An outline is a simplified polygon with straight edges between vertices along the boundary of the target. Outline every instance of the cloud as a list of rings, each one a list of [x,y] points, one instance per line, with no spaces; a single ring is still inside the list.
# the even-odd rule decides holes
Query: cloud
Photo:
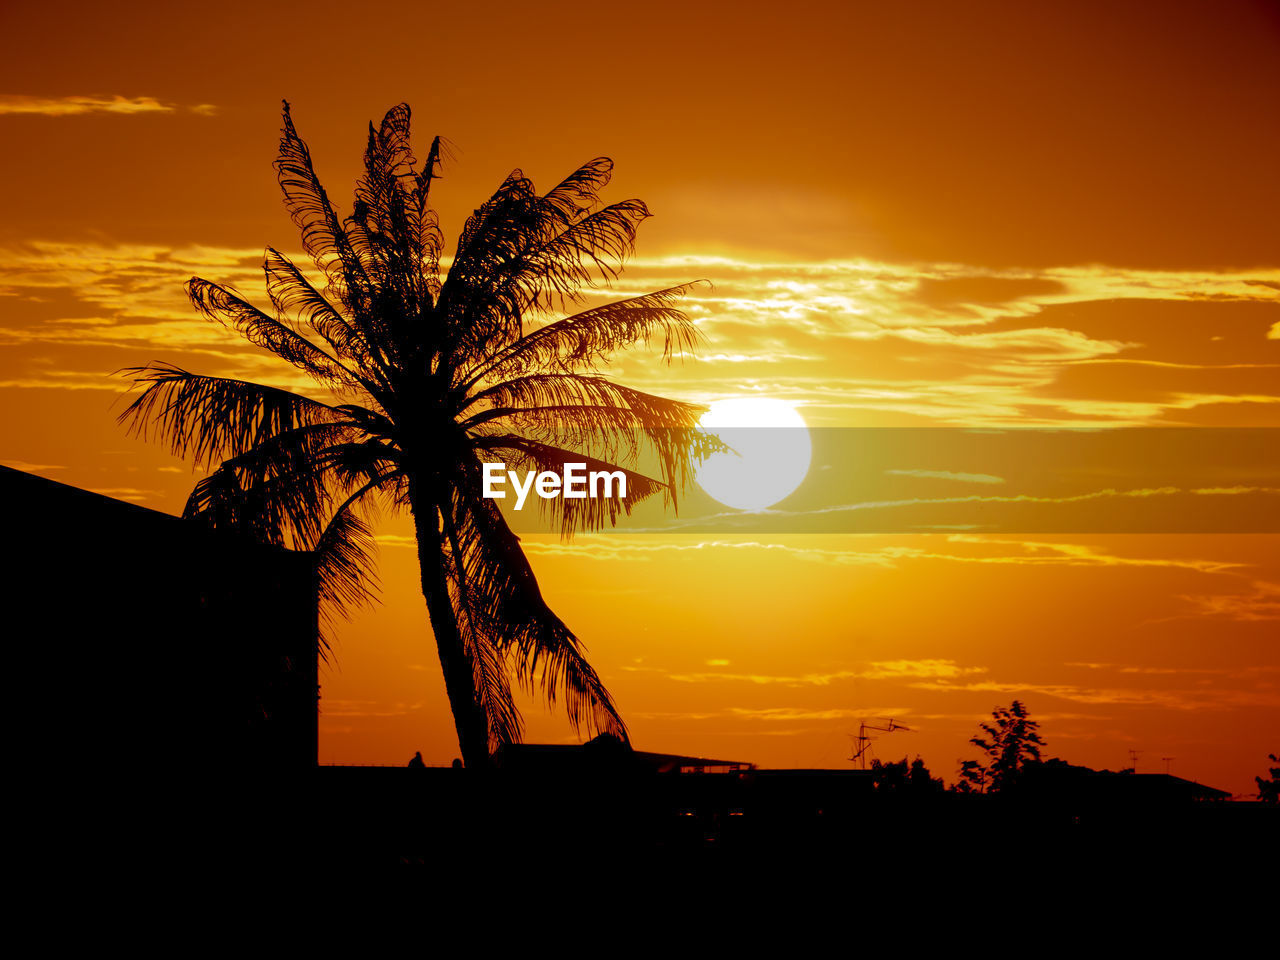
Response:
[[[522,542],[525,553],[550,557],[585,559],[598,561],[620,559],[647,561],[672,553],[704,553],[720,549],[765,552],[845,566],[863,566],[894,567],[898,548],[869,551],[852,551],[796,547],[786,544],[736,540],[705,540],[693,542],[655,541],[647,537],[643,541],[629,535],[616,537],[586,535],[577,537],[571,544],[555,540],[536,540],[531,536],[524,537]],[[412,538],[400,538],[405,542],[397,543],[393,537],[387,545],[414,546]]]
[[[1148,666],[1099,662],[1073,662],[1064,662],[1065,666],[1101,671],[1109,670],[1123,674],[1159,675],[1177,675],[1181,674],[1226,676],[1237,678],[1252,678],[1260,674],[1280,671],[1280,667],[1270,665],[1237,667],[1170,667]]]
[[[969,674],[986,672],[986,667],[963,667],[949,659],[920,659],[909,660],[875,661],[860,676],[869,679],[882,679],[900,677],[925,677],[948,678]]]
[[[838,566],[860,566],[895,568],[914,562],[948,562],[970,564],[1083,567],[1162,568],[1217,575],[1236,575],[1250,564],[1245,562],[1187,557],[1146,557],[1117,555],[1087,544],[1002,538],[966,533],[935,534],[929,543],[942,543],[969,551],[998,550],[1002,552],[944,552],[937,548],[894,544],[866,550],[845,550],[749,540],[666,540],[628,535],[580,535],[570,544],[547,535],[523,537],[523,550],[532,556],[599,561],[627,559],[645,562],[672,553],[710,553],[718,550],[753,551]],[[388,546],[415,546],[413,537],[401,535],[379,535],[378,542]]]
[[[361,700],[328,699],[323,701],[321,708],[321,718],[332,717],[384,718],[408,715],[423,708],[424,702],[408,703],[401,702],[386,704],[379,701]]]
[[[133,502],[139,502],[163,495],[160,491],[125,487],[90,487],[91,491],[113,498]]]
[[[0,95],[0,114],[20,114],[58,117],[100,113],[123,115],[156,114],[170,114],[182,109],[174,104],[163,102],[153,97],[95,96],[68,96],[56,98],[47,98],[23,95]],[[219,108],[210,104],[198,104],[184,109],[202,116],[212,116]]]
[[[719,712],[660,711],[662,712],[628,711],[628,718],[647,720],[678,721],[699,721],[719,718],[724,715]]]
[[[807,686],[827,686],[837,681],[854,679],[875,680],[906,678],[951,678],[986,672],[986,667],[966,667],[946,659],[921,659],[915,660],[875,661],[860,669],[846,669],[823,673],[811,673],[795,675],[782,675],[743,673],[666,673],[667,679],[684,683],[726,682],[740,682],[758,685]],[[621,668],[628,671],[663,672],[660,668],[628,666]]]
[[[1231,709],[1239,707],[1280,707],[1280,694],[1214,687],[1193,690],[1114,688],[1094,688],[1068,684],[1052,684],[987,681],[952,683],[945,681],[919,681],[908,685],[915,689],[949,692],[986,692],[1006,694],[1039,694],[1058,699],[1087,704],[1146,705],[1185,711],[1208,709]]]
[[[967,494],[962,497],[915,497],[892,500],[861,500],[857,503],[843,503],[794,511],[767,508],[749,512],[725,512],[707,517],[691,517],[671,523],[674,530],[681,526],[700,526],[714,520],[738,521],[740,525],[754,525],[760,517],[817,516],[826,513],[844,513],[901,507],[925,507],[940,504],[985,503],[1021,503],[1054,504],[1082,503],[1108,499],[1145,499],[1155,497],[1175,497],[1185,494],[1195,497],[1241,497],[1248,494],[1280,494],[1280,489],[1273,486],[1253,486],[1235,485],[1185,489],[1178,486],[1146,486],[1125,490],[1111,488],[1055,497],[1042,497],[1026,493],[991,495]],[[1005,483],[998,476],[976,483]],[[886,470],[887,475],[902,471]],[[958,475],[947,479],[960,479]]]
[[[903,716],[911,713],[910,709],[902,706],[880,707],[869,707],[864,709],[836,708],[829,709],[783,706],[763,708],[730,707],[725,710],[709,711],[669,711],[655,712],[629,711],[627,716],[642,720],[689,721],[722,720],[726,718],[756,720],[767,722],[789,722],[801,720],[843,720],[863,718],[871,716]],[[957,718],[969,719],[969,714],[956,714]]]
[[[844,708],[819,709],[792,707],[751,708],[730,707],[728,713],[733,716],[744,719],[774,722],[788,722],[806,720],[842,720],[864,718],[874,714],[869,711]],[[905,708],[900,707],[875,711],[874,715],[906,715],[909,711]]]
[[[1280,620],[1280,584],[1254,580],[1251,592],[1204,595],[1185,595],[1181,598],[1195,605],[1197,611],[1191,616],[1242,622],[1256,622]]]
[[[933,304],[1000,304],[1020,299],[1059,294],[1065,290],[1065,286],[1061,281],[1032,276],[1020,277],[1015,275],[997,276],[956,277],[943,279],[924,278],[920,281],[914,295],[922,302]]]
[[[62,465],[57,465],[33,463],[15,459],[0,459],[0,464],[13,469],[31,473],[38,473],[49,471],[63,470],[67,468]]]
[[[80,390],[108,390],[119,394],[123,388],[123,384],[104,373],[92,373],[62,370],[39,371],[27,376],[0,378],[0,388]]]
[[[1166,557],[1126,557],[1104,552],[1086,544],[988,538],[980,535],[957,533],[947,537],[950,543],[989,546],[1013,546],[1022,550],[1024,554],[992,556],[929,554],[931,558],[970,563],[1087,566],[1107,567],[1170,568],[1212,574],[1231,573],[1248,565],[1242,562]]]
[[[694,288],[684,305],[706,338],[704,350],[674,378],[658,352],[630,351],[618,357],[611,373],[636,388],[698,402],[750,394],[774,397],[799,405],[812,425],[1112,426],[1275,417],[1277,394],[1266,385],[1269,316],[1260,326],[1261,312],[1277,303],[1276,290],[1258,271],[1180,272],[1088,267],[997,271],[961,264],[900,264],[854,259],[807,262],[761,261],[730,257],[664,257],[633,260],[615,288],[593,300],[626,297],[705,275],[715,286]],[[264,368],[259,352],[214,327],[200,329],[181,287],[193,273],[235,286],[261,304],[261,251],[137,244],[90,245],[35,241],[0,251],[0,291],[30,308],[8,311],[0,333],[12,345],[152,347],[199,350],[212,361],[201,371],[226,376]],[[1161,365],[1137,394],[1120,389],[1104,364],[1132,360]],[[20,369],[21,357],[7,370],[10,386],[55,386],[49,379]],[[62,112],[115,107],[123,98],[100,97],[88,104],[46,99]],[[1227,329],[1227,338],[1208,347],[1186,343],[1191,328]],[[188,108],[140,97],[137,109],[210,111],[207,103]],[[1171,304],[1194,312],[1176,324],[1162,323],[1156,314]],[[35,109],[35,98],[7,98],[9,110]],[[1125,318],[1143,304],[1140,320],[1126,324]],[[1220,311],[1233,311],[1223,327]]]
[[[927,479],[937,479],[968,483],[991,484],[1002,484],[1006,482],[1003,478],[994,475],[918,469],[889,469],[884,472],[888,475],[913,477]]]
[[[100,245],[34,241],[0,249],[0,294],[32,306],[25,312],[10,306],[0,324],[0,343],[11,357],[0,385],[13,388],[94,389],[122,391],[127,384],[108,375],[119,367],[157,357],[181,362],[202,373],[251,379],[288,389],[317,390],[304,373],[242,339],[232,330],[199,317],[187,300],[184,284],[194,274],[207,276],[234,288],[250,291],[261,282],[262,251],[193,245],[180,247],[140,244]],[[117,358],[103,360],[101,347],[120,351]],[[176,356],[181,353],[199,354],[199,358]]]
[[[1188,421],[1190,412],[1219,406],[1218,397],[1260,392],[1240,389],[1230,370],[1265,357],[1265,327],[1258,323],[1261,311],[1277,303],[1273,288],[1258,281],[1258,271],[1186,272],[1089,267],[997,272],[959,264],[891,264],[863,260],[752,263],[723,256],[639,260],[629,268],[627,286],[638,279],[634,292],[702,274],[714,282],[714,292],[696,291],[688,306],[708,338],[707,353],[689,374],[699,402],[751,392],[795,402],[826,422],[911,425],[922,420],[973,425],[1129,425]],[[1139,398],[1113,396],[1110,383],[1056,396],[1052,389],[1069,365],[1127,359],[1135,354],[1154,361],[1212,356],[1215,362],[1204,374],[1223,390],[1153,390]],[[1233,334],[1207,353],[1190,331],[1222,326],[1229,307]],[[657,390],[666,374],[628,360],[628,367],[650,378],[636,385]],[[1097,324],[1094,319],[1134,310],[1143,318],[1140,324]],[[1158,314],[1168,305],[1183,307],[1184,322],[1159,324]],[[957,295],[918,297],[922,284]],[[793,358],[786,365],[770,362],[778,354]]]
[[[809,686],[826,686],[838,680],[859,678],[860,672],[847,670],[825,673],[815,673],[800,675],[745,674],[739,673],[667,673],[667,679],[683,683],[728,682],[743,682],[760,685]],[[624,667],[622,669],[630,671],[638,668]],[[647,668],[651,671],[656,668]]]

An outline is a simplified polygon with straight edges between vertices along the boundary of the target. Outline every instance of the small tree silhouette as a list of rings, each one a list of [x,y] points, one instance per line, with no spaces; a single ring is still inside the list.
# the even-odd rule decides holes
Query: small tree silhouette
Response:
[[[1008,708],[999,707],[992,711],[993,722],[979,725],[984,734],[972,737],[970,743],[983,751],[986,760],[970,760],[962,762],[958,787],[959,792],[999,792],[1010,789],[1027,765],[1040,762],[1043,742],[1038,732],[1039,723],[1029,719],[1025,705],[1016,698]]]
[[[1276,754],[1269,754],[1268,758],[1275,766],[1269,768],[1270,779],[1255,776],[1255,781],[1258,787],[1258,799],[1264,803],[1275,804],[1280,803],[1280,757]]]

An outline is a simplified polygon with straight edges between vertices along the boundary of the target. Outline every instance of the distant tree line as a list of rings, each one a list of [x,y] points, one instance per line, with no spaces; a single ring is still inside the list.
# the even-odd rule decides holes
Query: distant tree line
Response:
[[[1046,745],[1039,732],[1039,722],[1031,719],[1024,703],[1016,699],[1007,707],[997,707],[992,713],[992,721],[980,724],[980,733],[968,741],[982,752],[981,759],[960,760],[959,780],[947,789],[942,779],[933,777],[924,762],[917,756],[909,765],[905,756],[901,761],[884,763],[874,759],[870,765],[876,792],[920,795],[945,791],[968,794],[998,794],[1012,790],[1032,777],[1047,773],[1114,773],[1109,770],[1096,771],[1088,767],[1073,765],[1059,758],[1042,759],[1042,749]],[[1280,803],[1280,754],[1269,754],[1268,759],[1273,765],[1268,769],[1269,777],[1255,776],[1260,801],[1271,804]],[[1118,774],[1133,774],[1133,768],[1119,770]]]
[[[917,756],[909,765],[905,756],[901,761],[884,763],[877,759],[873,759],[871,765],[872,781],[877,792],[901,795],[924,795],[940,793],[945,790],[943,778],[934,778],[922,760]]]

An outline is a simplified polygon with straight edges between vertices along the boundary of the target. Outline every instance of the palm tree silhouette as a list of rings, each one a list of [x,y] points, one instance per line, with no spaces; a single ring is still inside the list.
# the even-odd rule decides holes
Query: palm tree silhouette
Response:
[[[677,304],[689,284],[584,309],[587,291],[617,275],[649,210],[637,199],[602,206],[597,196],[613,170],[608,158],[590,160],[543,196],[518,169],[467,219],[448,270],[441,276],[443,237],[428,195],[440,169],[442,142],[436,137],[420,170],[410,147],[410,109],[402,103],[371,128],[351,215],[341,220],[315,173],[309,150],[294,127],[287,100],[276,170],[286,205],[324,282],[315,284],[280,252],[268,247],[264,268],[274,315],[252,305],[228,287],[195,277],[186,286],[195,308],[306,372],[319,389],[316,397],[257,383],[195,374],[157,362],[123,371],[141,391],[119,418],[139,435],[159,438],[209,471],[189,496],[184,515],[267,542],[316,552],[324,628],[375,592],[372,525],[376,508],[409,509],[414,520],[423,589],[465,764],[483,767],[498,744],[520,740],[523,722],[512,696],[512,679],[554,704],[560,696],[574,729],[628,736],[616,706],[571,630],[547,607],[519,541],[493,500],[482,497],[481,463],[502,460],[512,469],[560,470],[566,461],[627,474],[626,498],[543,500],[563,536],[612,524],[636,502],[660,493],[671,504],[709,443],[694,427],[702,408],[625,388],[595,372],[617,349],[660,338],[667,361],[692,349],[699,333]],[[555,321],[571,305],[580,312]]]

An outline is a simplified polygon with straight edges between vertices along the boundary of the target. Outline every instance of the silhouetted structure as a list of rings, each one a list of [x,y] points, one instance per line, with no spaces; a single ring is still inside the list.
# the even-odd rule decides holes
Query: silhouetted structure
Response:
[[[1073,765],[1055,759],[1047,762],[1028,765],[1017,788],[1021,798],[1028,801],[1043,802],[1080,809],[1102,808],[1111,811],[1140,808],[1146,811],[1165,809],[1193,803],[1230,801],[1230,793],[1168,774],[1136,774],[1129,771],[1114,772]]]
[[[742,761],[721,760],[670,754],[636,751],[627,743],[612,735],[604,733],[583,744],[572,745],[519,743],[502,745],[495,754],[495,766],[505,772],[515,774],[536,774],[540,776],[575,776],[615,774],[621,772],[662,774],[673,773],[741,773],[754,769],[754,764]]]
[[[759,857],[784,857],[800,864],[900,861],[906,855],[971,856],[1007,841],[1041,856],[1125,857],[1240,849],[1275,837],[1280,819],[1268,804],[1223,802],[1228,794],[1174,777],[1097,772],[1053,762],[1014,789],[999,794],[962,794],[931,789],[877,791],[875,770],[759,769],[748,763],[636,751],[606,735],[581,745],[526,744],[503,747],[490,771],[430,768],[414,776],[401,768],[323,767],[318,770],[313,807],[341,813],[324,818],[326,844],[333,857],[352,861],[487,862],[487,858],[599,858],[600,863],[635,855],[638,863],[674,863],[696,859],[753,864]]]
[[[111,839],[127,847],[180,845],[242,815],[255,817],[274,797],[255,785],[262,777],[311,770],[316,760],[317,637],[315,571],[309,555],[255,545],[162,513],[6,468],[0,468],[0,494],[11,508],[5,524],[18,561],[2,581],[9,653],[19,706],[18,752],[35,776],[35,810],[78,844]]]

